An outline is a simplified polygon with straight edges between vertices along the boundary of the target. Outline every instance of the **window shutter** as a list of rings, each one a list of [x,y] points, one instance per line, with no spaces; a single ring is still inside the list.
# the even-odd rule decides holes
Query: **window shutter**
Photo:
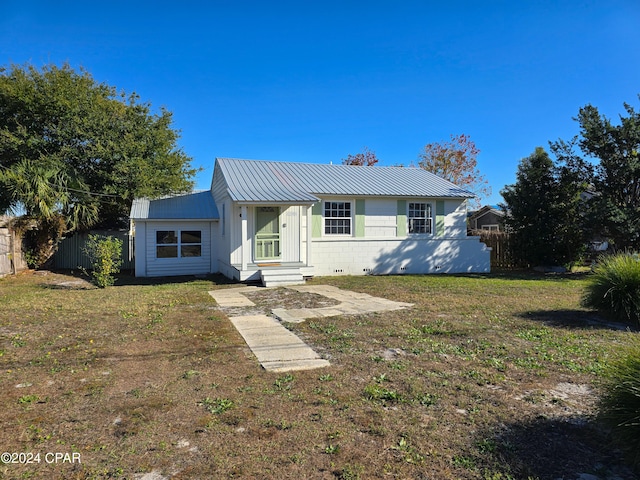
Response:
[[[357,199],[356,202],[355,230],[355,237],[365,237],[365,199]]]
[[[322,202],[320,201],[315,203],[312,207],[312,238],[318,238],[322,236]]]
[[[445,202],[439,199],[436,203],[436,235],[439,236],[445,235],[444,234],[445,225],[444,227],[445,212]]]
[[[397,230],[396,237],[407,237],[407,213],[406,200],[397,200]]]

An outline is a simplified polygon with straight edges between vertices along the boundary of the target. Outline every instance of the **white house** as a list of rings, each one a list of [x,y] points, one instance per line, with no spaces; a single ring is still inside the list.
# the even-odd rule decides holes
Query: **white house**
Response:
[[[131,220],[135,230],[135,276],[151,276],[216,273],[241,281],[261,280],[266,284],[301,282],[305,276],[338,275],[450,273],[488,272],[490,268],[490,250],[475,237],[466,236],[467,200],[474,195],[420,168],[390,167],[368,167],[217,158],[210,191],[194,193],[153,200],[137,199],[132,205]]]

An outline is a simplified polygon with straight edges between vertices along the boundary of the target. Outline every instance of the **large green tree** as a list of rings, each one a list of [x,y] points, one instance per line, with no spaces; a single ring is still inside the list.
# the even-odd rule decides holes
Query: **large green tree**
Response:
[[[503,208],[506,213],[505,223],[513,238],[514,254],[523,261],[533,266],[542,265],[566,265],[574,263],[584,250],[584,240],[581,217],[581,192],[585,189],[584,178],[574,174],[574,170],[563,164],[555,164],[543,147],[537,147],[531,155],[521,160],[516,176],[516,183],[505,187],[501,192],[505,201]]]
[[[117,226],[126,218],[132,201],[135,197],[148,196],[152,197],[192,189],[194,170],[190,165],[191,159],[176,145],[180,135],[172,126],[172,115],[165,108],[153,113],[150,103],[141,103],[137,95],[120,92],[114,87],[97,81],[85,70],[76,71],[68,65],[36,67],[12,65],[0,69],[0,211],[12,208],[26,213],[41,229],[52,219],[66,231],[88,228],[92,226]]]
[[[588,205],[588,214],[593,233],[605,236],[613,243],[616,249],[640,249],[640,115],[631,105],[624,103],[627,116],[620,115],[620,124],[615,125],[592,105],[588,105],[580,109],[576,119],[580,126],[580,135],[570,143],[560,140],[552,145],[559,158],[571,159],[583,169],[591,163],[593,175],[591,181],[591,189],[595,192]],[[584,158],[573,152],[577,144]]]

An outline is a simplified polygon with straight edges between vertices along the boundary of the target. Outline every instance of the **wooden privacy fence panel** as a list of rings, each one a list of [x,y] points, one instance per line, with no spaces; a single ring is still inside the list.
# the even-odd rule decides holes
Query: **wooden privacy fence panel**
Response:
[[[514,250],[511,238],[508,233],[501,231],[479,230],[474,230],[470,234],[480,237],[480,241],[492,249],[490,259],[492,268],[502,268],[506,269],[515,268],[521,268],[525,266],[517,256]]]
[[[58,248],[54,256],[54,268],[59,269],[77,269],[80,267],[87,269],[91,269],[91,262],[88,256],[83,253],[90,234],[97,235],[111,236],[122,240],[122,261],[121,270],[128,270],[134,268],[133,253],[129,233],[121,231],[90,231],[92,232],[77,233],[64,239],[59,243]]]
[[[22,252],[22,245],[21,238],[17,236],[14,232],[7,228],[0,228],[0,275],[11,274],[27,269],[27,265]]]
[[[22,252],[22,245],[21,238],[8,228],[0,228],[0,276],[16,273],[26,269],[27,265]]]

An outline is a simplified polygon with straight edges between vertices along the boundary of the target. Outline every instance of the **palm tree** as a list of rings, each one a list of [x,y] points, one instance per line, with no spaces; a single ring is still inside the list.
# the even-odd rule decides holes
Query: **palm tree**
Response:
[[[38,266],[45,266],[51,259],[62,236],[69,231],[89,227],[98,220],[98,205],[94,202],[78,202],[81,196],[87,197],[86,188],[57,166],[44,162],[36,163],[30,160],[21,160],[0,172],[0,182],[10,201],[9,210],[15,212],[23,212],[17,223],[23,231],[30,229],[27,241],[31,250],[32,263]]]

